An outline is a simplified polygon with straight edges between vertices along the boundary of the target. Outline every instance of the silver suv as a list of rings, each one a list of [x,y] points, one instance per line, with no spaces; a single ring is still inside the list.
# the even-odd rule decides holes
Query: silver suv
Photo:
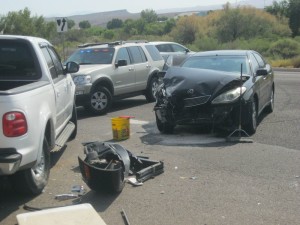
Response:
[[[113,99],[118,99],[136,96],[143,94],[149,103],[155,101],[155,94],[158,84],[158,72],[161,71],[164,65],[164,61],[155,46],[146,42],[140,41],[126,42],[119,41],[115,42],[100,44],[86,44],[79,47],[66,61],[74,61],[80,64],[80,70],[76,73],[72,74],[74,82],[76,85],[76,102],[77,106],[83,106],[95,114],[103,114],[108,111],[112,103]]]

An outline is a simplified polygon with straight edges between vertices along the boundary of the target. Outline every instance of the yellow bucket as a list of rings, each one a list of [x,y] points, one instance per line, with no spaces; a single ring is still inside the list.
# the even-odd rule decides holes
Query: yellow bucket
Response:
[[[128,117],[116,117],[111,119],[112,125],[112,127],[113,139],[118,141],[121,140],[125,140],[129,138],[130,134],[130,124],[129,122],[130,118]]]

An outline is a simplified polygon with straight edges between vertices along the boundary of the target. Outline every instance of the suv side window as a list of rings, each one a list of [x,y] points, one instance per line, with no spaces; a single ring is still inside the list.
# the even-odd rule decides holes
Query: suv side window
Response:
[[[156,45],[157,49],[161,52],[172,52],[172,49],[170,45],[168,44],[158,44],[160,45]]]
[[[176,52],[186,52],[186,49],[181,46],[174,44],[172,44],[173,51]]]
[[[159,61],[163,59],[156,47],[152,45],[145,45],[145,46],[151,57],[153,61]]]
[[[145,54],[141,48],[142,47],[136,46],[131,46],[133,47],[129,47],[129,50],[131,54],[133,61],[134,64],[142,63],[147,61],[146,56],[145,58]]]
[[[54,50],[50,47],[49,46],[47,47],[43,46],[45,47],[42,47],[42,51],[45,58],[50,72],[53,79],[57,78],[61,75],[63,75],[63,69],[62,65],[60,61],[60,59]]]
[[[127,49],[128,48],[120,48],[116,56],[116,58],[115,62],[118,62],[120,60],[127,60],[127,63],[128,65],[132,63],[131,62]]]

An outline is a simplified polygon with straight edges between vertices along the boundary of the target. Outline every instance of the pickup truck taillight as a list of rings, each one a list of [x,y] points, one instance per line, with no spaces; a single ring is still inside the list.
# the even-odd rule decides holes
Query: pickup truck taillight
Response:
[[[26,132],[27,134],[27,122],[24,114],[20,112],[7,112],[9,113],[4,114],[2,120],[3,128],[3,132],[6,137],[17,137],[25,134]]]

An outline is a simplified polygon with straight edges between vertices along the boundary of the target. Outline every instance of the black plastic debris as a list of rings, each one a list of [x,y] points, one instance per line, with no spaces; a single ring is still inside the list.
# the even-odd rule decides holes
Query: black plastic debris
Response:
[[[136,156],[119,144],[107,142],[100,142],[96,141],[96,142],[83,143],[85,158],[83,161],[79,156],[78,159],[81,173],[84,181],[92,190],[96,191],[117,192],[121,192],[124,186],[126,178],[130,175],[135,175],[138,182],[143,182],[164,172],[164,165],[162,161],[157,161],[149,160],[148,158]]]

